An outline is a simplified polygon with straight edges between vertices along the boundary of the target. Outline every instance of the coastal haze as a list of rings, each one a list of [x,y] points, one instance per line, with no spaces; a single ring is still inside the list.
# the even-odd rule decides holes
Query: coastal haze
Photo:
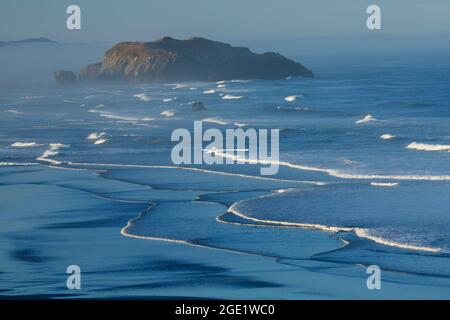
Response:
[[[167,1],[43,1],[37,2],[4,0],[0,4],[0,259],[0,298],[88,298],[351,299],[446,299],[450,298],[449,236],[450,148],[450,6],[447,1],[377,1],[381,9],[381,30],[368,30],[366,25],[368,1]],[[206,129],[280,129],[280,158],[274,163],[280,170],[271,177],[259,175],[262,163],[227,165],[174,165],[171,158],[173,131],[179,127],[192,131],[196,120]],[[73,3],[81,7],[81,30],[66,29],[66,8]],[[74,264],[82,270],[82,290],[68,290],[66,268]],[[382,268],[382,290],[370,290],[367,285],[367,265]],[[82,69],[98,62],[90,79]]]

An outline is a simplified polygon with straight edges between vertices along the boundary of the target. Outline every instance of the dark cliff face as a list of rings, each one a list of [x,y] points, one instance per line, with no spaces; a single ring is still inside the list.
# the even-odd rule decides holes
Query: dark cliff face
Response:
[[[286,58],[276,53],[255,54],[245,47],[233,47],[227,44],[200,38],[193,38],[186,40],[177,40],[169,37],[165,37],[157,41],[145,43],[141,42],[126,42],[117,44],[106,52],[102,62],[89,65],[82,69],[80,73],[80,80],[131,80],[155,82],[186,81],[212,81],[236,79],[281,79],[291,76],[313,77],[313,73],[302,65]]]

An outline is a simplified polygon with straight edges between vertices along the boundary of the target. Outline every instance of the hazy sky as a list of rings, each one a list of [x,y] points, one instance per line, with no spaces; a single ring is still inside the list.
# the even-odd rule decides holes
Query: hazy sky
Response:
[[[315,36],[336,36],[360,34],[366,32],[366,7],[371,4],[379,4],[382,10],[382,31],[374,31],[386,34],[403,34],[414,35],[431,33],[450,34],[450,0],[271,0],[130,0],[126,1],[112,0],[27,0],[0,0],[0,40],[15,40],[24,38],[45,36],[59,41],[71,42],[139,40],[152,40],[167,34],[181,39],[191,36],[202,36],[219,40],[230,41],[297,38]],[[82,30],[66,30],[66,7],[71,4],[80,5],[82,14]]]

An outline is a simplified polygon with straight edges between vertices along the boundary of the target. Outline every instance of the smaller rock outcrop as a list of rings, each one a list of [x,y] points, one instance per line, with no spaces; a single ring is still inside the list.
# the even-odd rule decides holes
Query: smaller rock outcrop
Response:
[[[203,103],[201,102],[193,102],[192,105],[192,110],[195,111],[199,111],[206,110],[206,109]]]
[[[57,70],[59,71],[55,71],[54,74],[55,79],[58,84],[67,85],[71,85],[76,83],[77,81],[77,79],[74,73],[71,71]]]

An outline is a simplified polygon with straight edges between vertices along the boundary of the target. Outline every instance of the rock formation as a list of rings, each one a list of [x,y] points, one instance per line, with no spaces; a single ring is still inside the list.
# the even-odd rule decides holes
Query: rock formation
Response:
[[[212,81],[238,79],[281,79],[291,76],[313,77],[313,73],[302,65],[286,58],[279,54],[271,52],[262,54],[257,54],[244,47],[233,47],[227,44],[202,38],[193,38],[186,40],[177,40],[169,37],[165,37],[153,42],[126,42],[117,44],[106,52],[102,62],[91,64],[82,69],[80,73],[80,80],[125,80],[162,83],[166,82],[187,81]]]
[[[54,72],[54,76],[57,83],[65,85],[69,85],[74,84],[77,82],[77,79],[75,75],[72,71],[67,71],[59,70]]]

